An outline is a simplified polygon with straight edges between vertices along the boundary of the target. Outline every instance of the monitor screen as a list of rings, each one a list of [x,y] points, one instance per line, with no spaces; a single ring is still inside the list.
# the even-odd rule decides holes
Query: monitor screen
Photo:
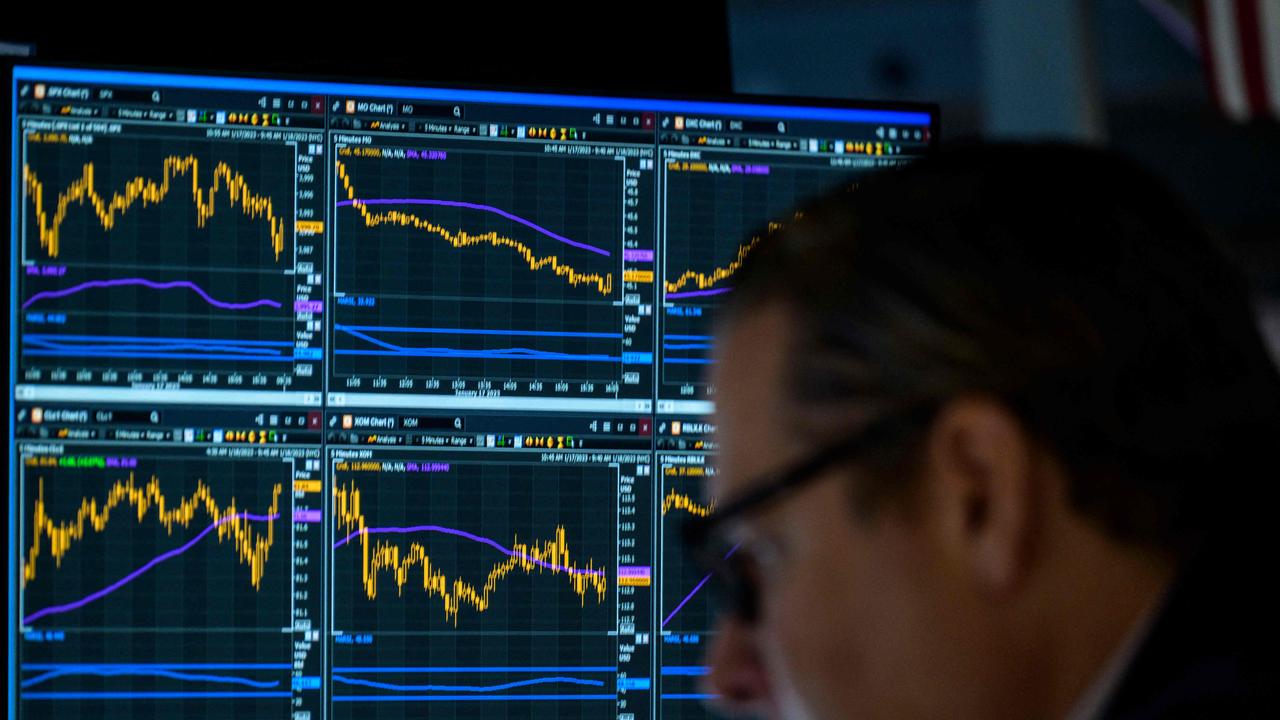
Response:
[[[710,512],[701,485],[714,470],[713,387],[706,381],[716,309],[761,235],[818,192],[922,155],[937,141],[934,107],[861,103],[611,97],[18,65],[12,73],[9,637],[10,717],[412,717],[697,717],[703,713],[702,652],[713,629],[702,575],[681,550],[676,529],[684,518]]]

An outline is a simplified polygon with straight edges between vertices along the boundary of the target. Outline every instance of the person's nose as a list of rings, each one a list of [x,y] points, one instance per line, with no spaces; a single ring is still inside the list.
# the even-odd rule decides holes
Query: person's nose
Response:
[[[769,705],[769,683],[767,673],[750,628],[737,619],[729,618],[720,620],[707,653],[708,674],[704,678],[706,693],[716,696],[710,702],[718,712],[762,714]]]

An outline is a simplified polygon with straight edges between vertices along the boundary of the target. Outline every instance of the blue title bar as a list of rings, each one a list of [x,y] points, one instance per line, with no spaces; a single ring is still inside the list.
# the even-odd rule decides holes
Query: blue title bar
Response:
[[[57,82],[259,92],[363,96],[413,100],[515,104],[593,109],[737,115],[770,118],[928,126],[932,119],[928,112],[873,109],[772,105],[767,104],[611,97],[503,91],[491,91],[254,78],[247,78],[29,66],[19,65],[13,71],[15,80],[37,80]]]

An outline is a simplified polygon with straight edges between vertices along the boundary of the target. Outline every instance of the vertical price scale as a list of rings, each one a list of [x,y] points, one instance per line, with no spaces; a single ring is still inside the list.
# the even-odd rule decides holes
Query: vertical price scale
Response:
[[[622,464],[612,463],[618,469],[617,568],[618,616],[615,630],[618,637],[617,720],[635,720],[651,708],[652,687],[651,678],[651,632],[648,621],[652,606],[652,560],[641,555],[640,539],[650,537],[649,519],[652,515],[649,487],[651,482],[652,466],[646,456],[641,462],[625,465],[631,472],[624,472]],[[646,702],[636,702],[635,695],[643,697]]]
[[[307,720],[325,717],[323,640],[324,597],[326,561],[324,537],[324,489],[322,462],[318,449],[307,449],[303,458],[295,462],[292,484],[293,507],[292,520],[291,575],[291,702],[293,720]]]

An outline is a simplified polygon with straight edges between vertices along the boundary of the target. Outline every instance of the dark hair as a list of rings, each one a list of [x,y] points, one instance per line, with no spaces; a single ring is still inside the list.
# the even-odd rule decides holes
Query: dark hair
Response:
[[[1176,550],[1233,512],[1261,486],[1278,483],[1270,445],[1280,440],[1280,382],[1256,326],[1246,285],[1208,235],[1170,191],[1142,168],[1108,151],[1056,145],[990,145],[949,150],[821,197],[759,243],[740,269],[726,309],[729,319],[770,301],[782,301],[797,317],[792,384],[798,408],[851,400],[882,411],[908,402],[943,402],[962,393],[984,393],[1005,402],[1034,437],[1059,457],[1070,476],[1072,504],[1119,539],[1147,542]],[[899,474],[874,472],[872,497],[903,488]],[[1264,457],[1273,469],[1258,475]]]

